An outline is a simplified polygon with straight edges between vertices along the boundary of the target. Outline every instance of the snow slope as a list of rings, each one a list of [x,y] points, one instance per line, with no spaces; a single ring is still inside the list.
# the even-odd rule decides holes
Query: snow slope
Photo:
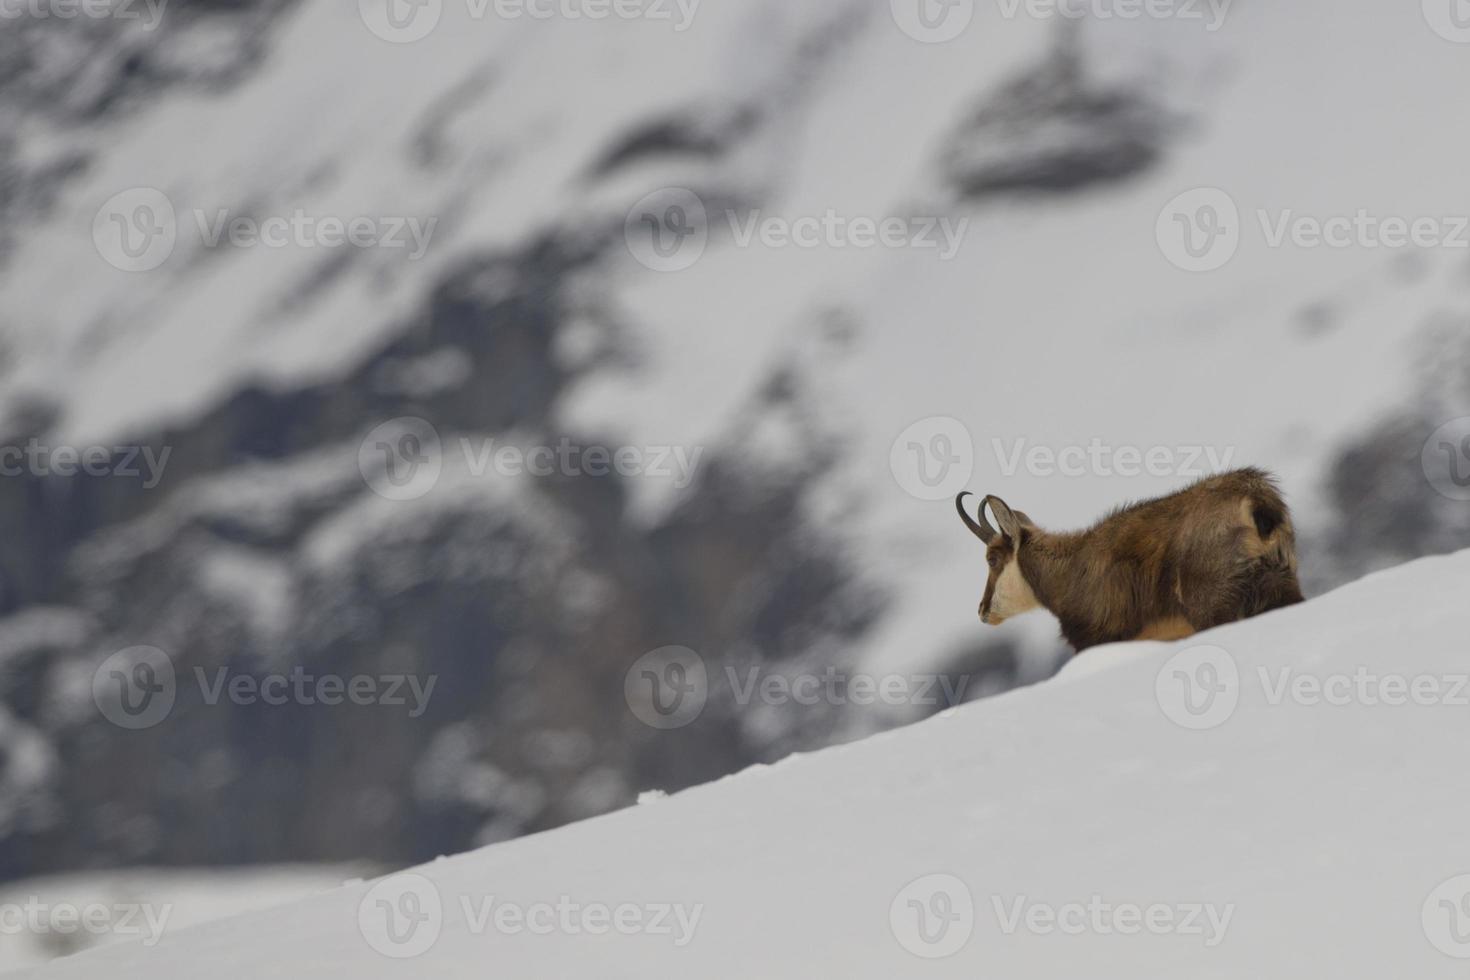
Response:
[[[288,865],[227,869],[131,869],[66,874],[8,882],[0,891],[0,907],[20,914],[34,908],[42,929],[0,927],[0,971],[42,964],[55,957],[136,937],[149,943],[156,934],[282,904],[332,889],[366,870],[362,866]],[[76,919],[68,921],[69,909],[76,909]],[[93,917],[87,925],[80,920],[83,914]],[[6,919],[7,927],[21,920],[11,917]]]
[[[1179,643],[1096,648],[1049,682],[952,711],[909,728],[752,771],[636,808],[282,907],[168,935],[154,949],[121,945],[57,962],[28,976],[137,978],[232,977],[760,977],[764,978],[937,976],[1276,977],[1462,977],[1469,952],[1470,838],[1463,759],[1470,713],[1464,702],[1470,551],[1381,573],[1303,605]],[[1181,675],[1210,683],[1214,700],[1183,686]]]

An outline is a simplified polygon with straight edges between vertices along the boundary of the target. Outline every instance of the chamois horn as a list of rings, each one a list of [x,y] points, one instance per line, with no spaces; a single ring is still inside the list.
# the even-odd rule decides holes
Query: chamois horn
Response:
[[[983,503],[978,515],[978,521],[970,517],[964,505],[965,499],[973,495],[968,492],[961,492],[956,499],[956,508],[960,517],[970,531],[983,542],[988,545],[999,534],[989,523],[985,516]]]

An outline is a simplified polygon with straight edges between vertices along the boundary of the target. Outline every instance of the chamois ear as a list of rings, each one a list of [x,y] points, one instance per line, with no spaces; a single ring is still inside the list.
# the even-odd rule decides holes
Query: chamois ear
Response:
[[[995,516],[995,525],[1006,538],[1014,545],[1020,541],[1022,526],[1031,524],[1028,518],[1023,524],[1022,515],[1018,516],[1003,500],[994,496],[988,496],[984,502]]]

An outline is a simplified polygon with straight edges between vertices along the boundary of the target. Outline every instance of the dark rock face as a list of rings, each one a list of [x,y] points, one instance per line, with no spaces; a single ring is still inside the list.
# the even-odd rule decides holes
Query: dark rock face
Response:
[[[1333,513],[1318,551],[1324,571],[1318,573],[1319,584],[1336,584],[1425,555],[1444,554],[1470,547],[1470,501],[1463,498],[1470,481],[1470,424],[1455,427],[1448,438],[1433,438],[1445,426],[1470,416],[1470,340],[1466,336],[1463,316],[1428,326],[1419,370],[1421,378],[1414,401],[1342,448],[1326,480]]]
[[[759,121],[759,112],[752,107],[711,120],[708,113],[657,119],[637,128],[607,150],[594,164],[590,176],[594,179],[602,179],[648,159],[660,160],[672,157],[718,158],[741,138],[749,134]]]
[[[32,761],[11,757],[4,786],[12,819],[0,831],[0,872],[8,876],[94,864],[238,862],[365,857],[406,863],[625,806],[642,788],[674,789],[830,739],[836,712],[806,711],[799,731],[752,731],[719,669],[738,650],[743,663],[782,664],[825,642],[838,651],[881,612],[881,598],[852,572],[839,535],[805,520],[802,495],[831,459],[814,450],[802,470],[773,472],[735,445],[711,450],[696,483],[651,527],[630,518],[625,477],[566,474],[535,480],[443,483],[420,502],[386,501],[371,491],[357,463],[362,434],[377,421],[410,415],[432,421],[446,445],[515,435],[528,444],[599,444],[598,434],[557,429],[552,409],[581,368],[564,366],[555,348],[569,321],[589,322],[601,242],[570,234],[468,263],[439,286],[419,319],[344,377],[309,388],[242,391],[186,428],[146,435],[137,442],[170,454],[163,480],[153,489],[113,477],[25,477],[0,480],[0,519],[4,524],[0,677],[12,746],[31,746]],[[673,733],[639,723],[624,701],[624,674],[644,653],[674,643],[700,651],[711,667],[709,706],[694,724]],[[102,719],[90,699],[91,674],[110,653],[144,643],[166,652],[177,676],[177,700],[164,722],[127,732]],[[312,679],[408,676],[426,698],[403,686],[397,704],[241,703],[224,684],[258,685],[293,672]],[[801,386],[773,383],[751,413],[790,411]],[[616,347],[616,326],[602,324],[598,343]],[[414,381],[416,367],[456,366]]]
[[[7,17],[0,33],[0,127],[7,132],[0,136],[0,262],[13,245],[15,230],[46,214],[63,182],[86,171],[93,158],[86,127],[102,122],[113,123],[177,86],[207,93],[226,90],[248,76],[267,54],[274,27],[295,8],[295,0],[213,0],[178,3],[167,0],[113,0],[109,17]],[[49,137],[24,148],[15,134],[39,130]]]
[[[186,84],[195,89],[222,89],[234,84],[259,63],[269,49],[270,32],[278,20],[295,8],[294,0],[192,0],[187,3],[153,0],[115,0],[109,17],[26,17],[7,20],[7,30],[0,34],[0,92],[9,110],[42,113],[52,122],[83,122],[135,106],[143,99],[156,97],[167,87]]]
[[[962,197],[976,199],[1005,194],[1071,192],[1132,177],[1157,164],[1178,126],[1143,85],[1105,84],[1091,77],[1075,35],[1064,31],[1050,57],[982,102],[954,138],[943,166],[949,181]]]

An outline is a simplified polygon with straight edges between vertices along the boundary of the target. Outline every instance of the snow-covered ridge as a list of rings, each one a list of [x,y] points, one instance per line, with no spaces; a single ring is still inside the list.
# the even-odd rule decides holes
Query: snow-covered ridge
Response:
[[[1175,644],[1118,645],[1091,650],[1057,680],[968,706],[896,732],[751,771],[612,815],[439,862],[295,904],[167,935],[156,946],[122,945],[56,962],[35,977],[184,978],[206,963],[215,977],[241,977],[553,976],[766,978],[938,976],[1449,977],[1462,975],[1470,943],[1462,916],[1470,882],[1470,839],[1462,758],[1470,716],[1465,689],[1470,551],[1386,571],[1304,604]]]

